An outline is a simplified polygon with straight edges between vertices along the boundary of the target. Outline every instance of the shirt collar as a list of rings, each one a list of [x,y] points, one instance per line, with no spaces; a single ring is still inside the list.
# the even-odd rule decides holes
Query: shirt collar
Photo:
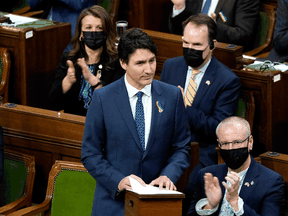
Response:
[[[127,78],[125,73],[124,78],[124,80],[128,94],[128,97],[131,98],[135,96],[139,91],[141,91],[146,95],[149,97],[151,96],[151,86],[152,86],[151,84],[147,85],[143,88],[140,90],[137,89],[128,83]]]

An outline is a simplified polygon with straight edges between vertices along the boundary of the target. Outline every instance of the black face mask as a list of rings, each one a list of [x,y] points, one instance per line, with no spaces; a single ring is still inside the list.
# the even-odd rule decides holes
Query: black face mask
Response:
[[[90,49],[95,50],[103,46],[106,41],[106,36],[104,32],[102,31],[96,32],[98,31],[83,31],[83,35],[82,40]]]
[[[220,154],[224,161],[227,165],[230,168],[234,170],[237,169],[242,166],[248,157],[249,156],[248,147],[243,147],[245,148],[240,148],[236,149],[226,150],[219,148],[219,150]]]
[[[186,62],[188,66],[191,66],[192,68],[196,68],[200,66],[204,61],[206,59],[203,59],[203,53],[207,48],[209,45],[203,50],[197,50],[189,48],[184,48],[183,46],[183,55]]]

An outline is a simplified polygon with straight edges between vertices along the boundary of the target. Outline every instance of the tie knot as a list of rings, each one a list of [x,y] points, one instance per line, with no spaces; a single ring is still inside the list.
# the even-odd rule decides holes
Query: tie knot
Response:
[[[193,74],[194,76],[201,72],[200,70],[194,70],[193,68],[192,72],[192,76]]]
[[[141,99],[144,93],[140,91],[136,94],[137,97]]]

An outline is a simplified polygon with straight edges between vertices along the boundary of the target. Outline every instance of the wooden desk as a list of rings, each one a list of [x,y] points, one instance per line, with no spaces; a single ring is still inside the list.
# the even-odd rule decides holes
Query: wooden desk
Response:
[[[43,201],[46,193],[49,172],[56,159],[57,160],[75,161],[80,162],[81,154],[81,147],[85,121],[85,117],[62,113],[58,116],[58,112],[20,105],[14,108],[8,108],[3,105],[0,108],[0,124],[3,128],[5,148],[21,152],[26,154],[35,156],[36,168],[36,173],[33,194],[33,202],[39,203]]]
[[[286,147],[288,143],[288,114],[287,110],[288,102],[288,90],[287,86],[288,80],[288,72],[278,72],[280,71],[266,73],[251,72],[240,70],[233,70],[241,80],[241,90],[245,91],[252,92],[255,98],[255,110],[253,131],[254,143],[254,154],[256,155],[268,151],[275,151],[288,154],[288,148]]]
[[[145,215],[153,216],[182,216],[182,199],[186,196],[183,194],[170,194],[140,195],[130,191],[126,191],[125,198],[125,211],[124,216],[147,216]]]
[[[286,184],[288,184],[288,155],[280,153],[279,156],[269,156],[268,153],[270,152],[266,152],[260,155],[261,160],[261,164],[273,170],[281,175],[282,175],[283,178]]]
[[[59,62],[62,53],[71,40],[71,24],[69,23],[49,22],[51,21],[40,20],[39,22],[32,24],[15,27],[0,26],[0,46],[8,48],[10,52],[11,60],[11,66],[9,88],[9,102],[14,102],[20,104],[43,108],[49,108],[47,101],[47,96],[51,86],[50,79],[51,74],[56,68]]]

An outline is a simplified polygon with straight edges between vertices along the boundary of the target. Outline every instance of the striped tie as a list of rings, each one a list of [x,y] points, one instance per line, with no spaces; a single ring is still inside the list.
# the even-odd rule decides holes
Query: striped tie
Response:
[[[185,99],[185,104],[189,106],[192,106],[193,101],[196,95],[197,90],[197,86],[195,82],[195,76],[202,71],[198,70],[192,70],[192,74],[190,80],[186,93],[185,97],[184,101]]]

